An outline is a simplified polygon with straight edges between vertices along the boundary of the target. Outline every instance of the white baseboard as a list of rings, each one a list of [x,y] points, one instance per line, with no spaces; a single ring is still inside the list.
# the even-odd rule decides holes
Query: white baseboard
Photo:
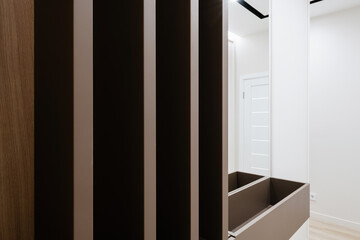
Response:
[[[360,223],[355,222],[339,218],[323,214],[313,211],[311,211],[310,214],[312,219],[323,221],[323,222],[344,227],[360,232]]]

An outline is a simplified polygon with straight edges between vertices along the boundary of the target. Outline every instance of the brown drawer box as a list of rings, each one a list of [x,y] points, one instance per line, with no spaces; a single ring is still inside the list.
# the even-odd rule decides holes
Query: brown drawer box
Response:
[[[278,179],[265,177],[257,180],[249,184],[229,192],[229,233],[232,238],[238,240],[252,240],[256,239],[277,240],[288,240],[306,221],[310,215],[309,184],[301,183]]]
[[[234,191],[235,190],[262,178],[263,178],[263,176],[252,174],[241,172],[233,172],[228,175],[228,192]]]

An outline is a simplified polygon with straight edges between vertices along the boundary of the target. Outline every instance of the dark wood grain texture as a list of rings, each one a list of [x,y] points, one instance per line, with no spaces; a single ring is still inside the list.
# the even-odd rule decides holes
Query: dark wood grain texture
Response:
[[[0,239],[13,240],[34,240],[34,123],[34,103],[33,105],[34,94],[34,31],[33,0],[0,0]]]

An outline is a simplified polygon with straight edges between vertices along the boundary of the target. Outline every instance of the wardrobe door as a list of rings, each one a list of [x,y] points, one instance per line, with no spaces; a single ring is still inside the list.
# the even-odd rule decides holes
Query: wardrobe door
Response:
[[[23,239],[30,240],[34,239],[34,125],[34,6],[34,0],[0,0],[0,239],[13,240]]]
[[[157,146],[157,239],[172,239],[177,240],[198,239],[198,114],[198,4],[198,0],[174,1],[156,0],[156,61],[157,77],[156,90]]]
[[[200,157],[199,162],[200,174],[199,178],[200,198],[199,202],[200,208],[200,236],[207,240],[219,240],[228,238],[227,230],[227,191],[228,187],[227,146],[227,59],[227,1],[223,0],[200,0],[199,7],[199,69],[200,73],[199,84],[199,118],[200,116],[199,145]]]

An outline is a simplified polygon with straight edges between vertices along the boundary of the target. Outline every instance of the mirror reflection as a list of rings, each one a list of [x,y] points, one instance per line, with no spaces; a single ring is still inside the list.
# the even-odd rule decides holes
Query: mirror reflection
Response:
[[[228,87],[228,169],[229,173],[236,172],[242,172],[266,176],[270,176],[270,90],[269,67],[269,0],[234,0],[229,2],[229,20],[228,47]]]

